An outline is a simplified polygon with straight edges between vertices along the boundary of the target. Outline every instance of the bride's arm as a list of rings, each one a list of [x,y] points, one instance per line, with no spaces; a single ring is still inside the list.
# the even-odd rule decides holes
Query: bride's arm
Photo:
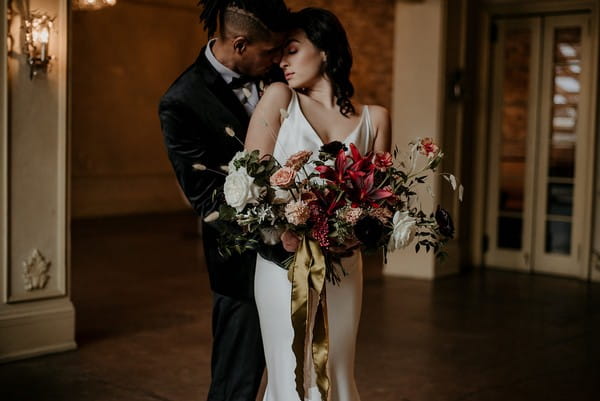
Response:
[[[289,104],[292,96],[291,89],[286,85],[282,83],[272,83],[266,90],[253,113],[249,125],[245,143],[246,151],[259,150],[261,156],[273,154],[275,143],[281,124],[281,109],[287,110]]]
[[[391,152],[391,121],[389,111],[381,106],[370,106],[371,117],[376,136],[373,148],[374,152]]]

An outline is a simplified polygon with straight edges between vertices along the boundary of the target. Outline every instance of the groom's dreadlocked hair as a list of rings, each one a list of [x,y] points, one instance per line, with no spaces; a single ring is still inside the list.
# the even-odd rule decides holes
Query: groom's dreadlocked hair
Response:
[[[219,27],[220,35],[225,37],[238,34],[244,34],[251,41],[260,41],[268,39],[271,32],[286,32],[289,11],[283,0],[199,0],[198,5],[204,7],[199,17],[209,37],[213,37]]]

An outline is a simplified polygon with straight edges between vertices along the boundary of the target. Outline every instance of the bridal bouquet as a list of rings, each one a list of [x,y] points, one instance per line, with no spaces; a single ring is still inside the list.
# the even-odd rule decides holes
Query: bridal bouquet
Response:
[[[386,252],[404,248],[414,242],[415,250],[434,251],[439,258],[444,256],[444,245],[454,234],[453,222],[448,212],[439,206],[434,212],[426,213],[422,208],[417,189],[421,186],[431,194],[427,181],[435,172],[443,157],[439,147],[429,138],[411,141],[409,153],[399,159],[399,151],[361,154],[352,143],[349,150],[342,142],[333,142],[322,146],[317,155],[307,151],[300,151],[292,155],[282,164],[272,158],[259,158],[258,152],[238,152],[225,169],[227,174],[222,192],[214,194],[223,200],[220,209],[206,217],[205,221],[219,225],[222,235],[220,239],[220,252],[225,256],[250,250],[260,250],[263,245],[276,245],[286,230],[315,241],[323,252],[326,263],[326,278],[335,283],[340,279],[343,268],[335,261],[345,253],[339,251],[359,246],[368,251],[383,248]],[[457,186],[456,178],[451,174],[441,174],[452,186],[462,198],[462,186]],[[293,256],[281,263],[287,266],[293,261]]]
[[[303,373],[306,340],[309,328],[308,299],[316,294],[318,301],[312,333],[312,352],[319,390],[323,400],[327,399],[329,384],[327,373],[328,346],[325,280],[337,284],[345,273],[340,259],[357,245],[367,250],[383,249],[387,252],[404,248],[414,243],[416,253],[423,248],[441,257],[444,253],[443,246],[454,234],[453,222],[448,212],[439,206],[434,212],[424,212],[419,196],[426,190],[433,197],[428,181],[435,173],[444,155],[429,137],[409,143],[410,149],[402,158],[396,149],[393,155],[387,152],[361,154],[353,143],[348,148],[342,142],[333,142],[322,146],[318,152],[300,151],[292,155],[282,164],[272,157],[260,158],[258,151],[238,152],[228,165],[221,168],[227,172],[224,187],[214,194],[221,202],[220,208],[206,217],[205,221],[217,225],[221,233],[219,245],[221,254],[226,257],[234,252],[256,250],[261,254],[267,246],[276,245],[284,232],[290,231],[302,239],[297,251],[285,260],[275,262],[288,269],[288,277],[291,283],[291,315],[294,337],[292,346],[296,359],[296,382],[298,395],[304,400]],[[441,174],[459,194],[462,199],[462,189],[452,174]],[[208,170],[204,165],[196,165],[197,170]]]

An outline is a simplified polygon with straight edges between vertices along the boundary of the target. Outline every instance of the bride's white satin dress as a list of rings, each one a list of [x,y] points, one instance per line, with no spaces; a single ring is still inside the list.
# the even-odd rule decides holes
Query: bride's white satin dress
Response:
[[[300,401],[296,392],[295,375],[296,360],[292,351],[293,333],[291,318],[291,284],[288,279],[286,270],[258,256],[255,277],[255,298],[258,309],[266,359],[268,383],[263,401]],[[360,401],[354,377],[354,367],[356,339],[360,317],[362,298],[362,261],[360,252],[356,251],[351,257],[343,259],[342,264],[348,275],[343,277],[339,286],[326,282],[330,347],[329,348],[328,371],[330,382],[329,401]],[[323,144],[320,138],[303,114],[299,102],[298,95],[294,92],[288,110],[288,116],[281,125],[274,151],[274,157],[283,164],[289,156],[300,150],[317,151]],[[368,108],[364,106],[358,126],[346,137],[344,144],[354,143],[363,154],[373,149],[374,134]],[[305,401],[321,401],[315,382],[315,377],[311,358],[307,354],[305,367],[306,395]],[[314,316],[315,305],[313,301],[312,310]]]

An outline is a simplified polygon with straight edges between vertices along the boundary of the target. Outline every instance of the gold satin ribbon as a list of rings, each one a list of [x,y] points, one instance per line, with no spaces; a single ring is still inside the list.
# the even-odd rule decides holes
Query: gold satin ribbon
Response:
[[[304,388],[304,369],[306,336],[309,327],[309,320],[308,307],[311,288],[315,290],[319,299],[315,318],[311,348],[317,383],[322,401],[327,401],[330,384],[327,372],[327,365],[329,345],[328,338],[327,309],[325,285],[326,269],[325,257],[317,241],[304,236],[296,253],[293,262],[288,271],[288,277],[292,283],[291,302],[291,315],[294,332],[294,338],[292,346],[296,359],[296,387],[300,400],[304,400],[305,393]]]

